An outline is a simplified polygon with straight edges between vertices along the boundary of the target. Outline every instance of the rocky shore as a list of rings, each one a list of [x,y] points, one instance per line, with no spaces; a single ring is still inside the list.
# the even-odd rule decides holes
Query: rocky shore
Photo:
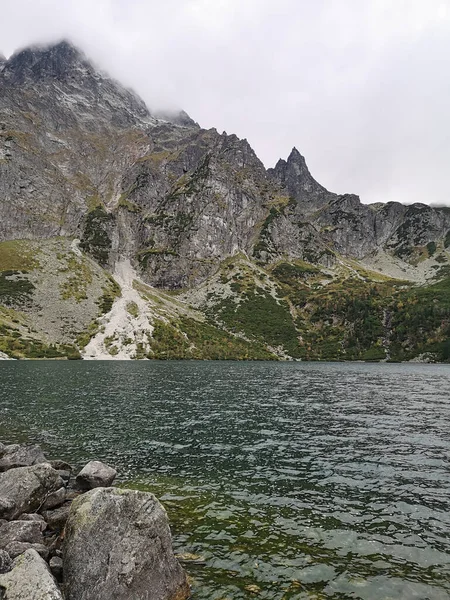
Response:
[[[185,600],[190,594],[186,575],[174,555],[167,515],[164,508],[151,493],[111,487],[116,475],[114,468],[97,461],[90,461],[76,476],[71,465],[63,461],[48,461],[38,445],[6,445],[0,444],[0,599],[6,600]]]

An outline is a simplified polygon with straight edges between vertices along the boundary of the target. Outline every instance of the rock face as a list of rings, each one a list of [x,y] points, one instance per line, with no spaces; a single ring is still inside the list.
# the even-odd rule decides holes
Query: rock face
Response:
[[[152,494],[143,492],[110,488],[98,488],[79,497],[73,502],[66,528],[64,551],[64,570],[65,596],[67,600],[130,600],[183,600],[189,596],[189,589],[185,575],[173,554],[167,517],[163,508]]]
[[[63,600],[62,595],[44,560],[39,555],[35,550],[29,549],[15,560],[12,570],[5,574],[0,575],[0,588],[2,600]]]
[[[0,76],[0,197],[7,201],[0,203],[0,239],[30,238],[39,239],[63,235],[80,237],[82,249],[88,251],[100,264],[112,267],[119,256],[130,259],[140,270],[147,281],[160,287],[177,288],[195,285],[214,271],[214,264],[240,251],[272,262],[283,255],[295,259],[310,256],[317,243],[329,251],[358,259],[380,248],[393,251],[442,240],[450,227],[450,214],[444,210],[416,204],[413,210],[393,202],[384,208],[362,205],[356,195],[334,195],[314,180],[302,155],[294,148],[286,161],[281,160],[267,172],[246,140],[212,130],[202,130],[187,114],[151,113],[140,98],[96,69],[77,48],[65,41],[51,47],[32,47],[17,53],[4,63]],[[268,246],[268,254],[257,253],[262,235]]]
[[[63,482],[56,471],[49,464],[46,463],[38,465],[13,469],[0,474],[0,518],[13,519],[26,512],[38,510],[43,504],[48,496],[55,491],[63,486]]]
[[[117,474],[116,470],[109,466],[99,461],[90,461],[80,472],[77,477],[76,481],[80,488],[84,490],[89,490],[98,487],[109,487],[113,482]]]

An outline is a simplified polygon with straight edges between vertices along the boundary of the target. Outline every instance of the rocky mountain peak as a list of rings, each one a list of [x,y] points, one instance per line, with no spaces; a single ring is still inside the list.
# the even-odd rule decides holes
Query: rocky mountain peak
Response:
[[[183,110],[178,111],[176,110],[161,110],[153,111],[152,109],[152,115],[156,118],[160,120],[166,121],[170,123],[184,127],[192,127],[199,128],[199,125]]]
[[[64,81],[76,74],[94,74],[95,70],[87,60],[83,53],[69,42],[65,40],[51,46],[34,46],[23,49],[15,53],[5,64],[3,76],[12,83],[21,84],[27,80],[38,81],[53,79]]]
[[[280,159],[277,163],[274,169],[269,169],[269,175],[285,188],[289,195],[297,200],[298,204],[298,209],[303,213],[308,213],[313,212],[327,203],[337,196],[329,192],[313,178],[307,166],[305,159],[295,146],[286,160]]]

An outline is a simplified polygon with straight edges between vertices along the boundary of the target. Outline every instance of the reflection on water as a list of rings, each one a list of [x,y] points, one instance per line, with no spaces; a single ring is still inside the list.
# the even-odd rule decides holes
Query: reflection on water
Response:
[[[1,362],[0,439],[12,441],[34,440],[43,444],[51,455],[80,463],[92,458],[108,461],[119,469],[123,483],[153,490],[164,501],[172,520],[177,552],[196,556],[197,560],[186,565],[194,581],[194,599],[203,600],[258,598],[275,600],[311,598],[412,599],[449,600],[450,592],[450,370],[448,366],[293,363],[159,362],[121,363]]]

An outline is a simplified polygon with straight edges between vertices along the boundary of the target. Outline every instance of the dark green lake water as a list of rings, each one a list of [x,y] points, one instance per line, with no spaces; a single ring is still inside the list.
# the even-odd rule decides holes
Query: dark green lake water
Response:
[[[202,556],[206,564],[188,565],[196,600],[336,598],[449,600],[450,592],[450,366],[370,364],[187,362],[0,362],[0,441],[32,441],[42,443],[50,457],[64,458],[78,465],[94,457],[117,466],[122,482],[152,490],[165,504],[171,518],[176,551]]]

